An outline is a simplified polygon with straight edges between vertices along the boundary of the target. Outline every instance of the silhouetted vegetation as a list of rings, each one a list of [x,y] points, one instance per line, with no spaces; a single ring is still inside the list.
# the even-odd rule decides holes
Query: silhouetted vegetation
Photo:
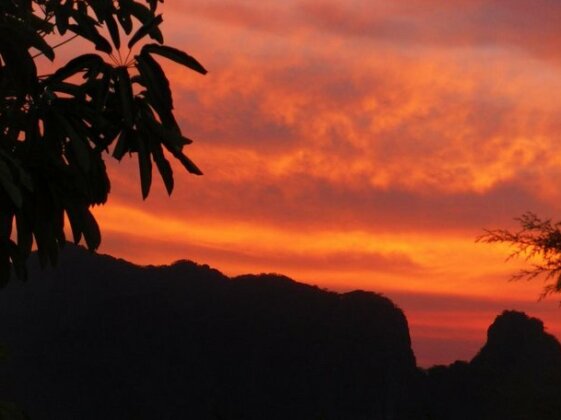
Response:
[[[70,223],[75,244],[83,238],[89,249],[97,249],[101,240],[100,229],[90,210],[91,206],[105,203],[111,188],[103,157],[106,152],[119,161],[127,153],[137,155],[142,195],[145,199],[150,191],[154,162],[169,194],[174,188],[173,173],[166,154],[173,156],[192,174],[202,173],[181,150],[192,141],[182,135],[173,112],[173,102],[169,82],[157,59],[162,58],[174,61],[202,74],[207,72],[195,59],[184,52],[165,45],[161,28],[162,16],[158,11],[159,0],[2,0],[0,4],[0,284],[6,284],[13,267],[19,278],[26,279],[26,260],[35,241],[42,265],[57,263],[58,250],[66,241],[63,227],[66,214]],[[78,55],[62,66],[55,67],[56,48],[75,39],[83,52],[89,44],[93,51]],[[55,69],[47,74],[38,74],[38,60],[54,62],[41,68]],[[11,240],[13,224],[17,227],[17,236]],[[142,45],[149,37],[153,42]]]
[[[548,219],[543,220],[535,214],[529,212],[516,219],[520,223],[521,229],[515,232],[503,229],[486,230],[484,235],[478,238],[478,241],[489,243],[505,243],[511,245],[514,249],[509,258],[522,257],[531,264],[531,268],[521,270],[512,276],[512,280],[527,279],[533,279],[540,276],[545,277],[546,282],[541,298],[553,293],[561,293],[561,222],[554,223]]]
[[[27,409],[32,419],[112,419],[192,418],[201,419],[359,419],[550,420],[561,418],[561,348],[556,339],[544,332],[541,322],[516,312],[503,313],[490,328],[486,345],[473,360],[423,371],[416,367],[405,316],[389,299],[370,292],[334,293],[298,283],[279,275],[242,276],[230,279],[213,269],[185,261],[162,267],[140,267],[106,256],[95,255],[69,245],[62,254],[63,263],[55,270],[40,272],[35,258],[30,266],[34,280],[26,284],[12,282],[0,295],[0,335],[12,351],[12,358],[0,367],[1,393]]]

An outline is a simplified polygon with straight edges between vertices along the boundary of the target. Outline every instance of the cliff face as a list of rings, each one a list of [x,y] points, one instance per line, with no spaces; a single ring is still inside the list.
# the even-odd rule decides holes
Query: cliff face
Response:
[[[27,410],[32,419],[125,419],[129,418],[266,419],[386,419],[412,418],[417,409],[411,404],[417,372],[406,320],[401,310],[383,296],[365,292],[337,294],[300,284],[279,275],[241,276],[231,280],[215,270],[189,262],[181,262],[165,267],[139,267],[110,257],[93,255],[70,245],[63,254],[60,269],[41,272],[35,269],[28,284],[13,282],[0,293],[0,342],[11,351],[9,359],[0,365],[1,398],[14,401]]]
[[[448,367],[438,367],[430,369],[428,376],[431,409],[434,419],[455,419],[524,420],[528,419],[545,420],[561,420],[561,346],[556,338],[545,332],[541,321],[519,312],[505,311],[490,327],[486,344],[470,363],[458,362]]]

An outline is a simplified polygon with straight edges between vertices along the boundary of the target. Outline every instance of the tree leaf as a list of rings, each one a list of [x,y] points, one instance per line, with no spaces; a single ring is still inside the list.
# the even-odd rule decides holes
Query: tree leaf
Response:
[[[156,16],[141,26],[129,41],[128,44],[128,48],[131,49],[139,41],[147,35],[154,33],[154,30],[158,28],[158,27],[163,21],[162,14]],[[163,43],[163,38],[162,41]]]
[[[113,16],[109,14],[109,15],[106,16],[105,21],[112,40],[114,45],[117,50],[119,50],[121,46],[120,35],[116,20]]]
[[[131,131],[128,129],[123,129],[120,134],[116,145],[113,151],[113,157],[120,161],[126,152],[130,150],[129,143],[129,138],[131,135]]]
[[[22,205],[23,199],[20,190],[14,182],[13,176],[9,167],[6,163],[0,160],[0,185],[5,191],[15,207],[19,209]]]
[[[149,147],[148,146],[145,138],[144,138],[139,131],[136,139],[138,147],[138,159],[141,184],[142,197],[145,199],[148,197],[150,191],[152,180],[152,163],[150,157]]]
[[[29,218],[24,210],[16,212],[17,238],[17,242],[24,256],[27,257],[31,253],[33,242],[32,231],[31,227],[29,223]]]
[[[174,185],[173,171],[169,162],[165,157],[162,147],[160,143],[151,138],[150,142],[152,155],[165,186],[169,196],[173,193]]]
[[[94,251],[98,249],[101,242],[101,233],[97,222],[92,214],[89,209],[85,208],[83,211],[83,219],[84,223],[83,228],[84,237],[87,246],[89,250]]]
[[[156,54],[162,56],[185,66],[199,73],[203,74],[207,74],[207,71],[196,59],[182,51],[172,47],[162,45],[154,44],[148,44],[142,47],[142,53],[147,53]]]
[[[129,73],[127,67],[119,67],[115,69],[116,79],[117,84],[120,96],[124,120],[127,127],[132,128],[134,121],[134,106],[132,85]]]
[[[16,90],[17,99],[16,102],[21,103],[25,100],[26,94],[36,92],[38,87],[37,72],[36,64],[29,53],[26,48],[21,48],[11,39],[5,42],[1,33],[0,38],[4,42],[0,42],[0,55],[4,63],[3,70],[8,77],[9,81]]]
[[[113,49],[110,43],[104,37],[100,35],[96,28],[93,26],[85,26],[74,24],[69,24],[68,27],[71,31],[80,36],[94,43],[96,49],[105,53],[110,54]]]
[[[32,47],[36,49],[46,56],[49,60],[53,61],[55,57],[54,51],[46,41],[39,34],[29,27],[22,23],[9,25],[0,24],[0,33],[2,36],[17,42],[27,48]]]
[[[179,152],[179,153],[175,155],[187,170],[192,174],[201,176],[203,173],[188,157],[181,152]]]
[[[75,204],[72,203],[65,208],[66,213],[68,217],[70,223],[73,236],[74,243],[77,244],[79,243],[82,237],[82,234],[84,223],[82,212],[77,209]]]
[[[119,0],[121,5],[124,5],[129,12],[137,19],[143,24],[144,24],[151,20],[154,16],[153,12],[147,7],[143,4],[139,2],[131,0]]]
[[[125,1],[119,0],[119,8],[117,11],[117,17],[119,22],[125,33],[125,34],[129,35],[132,31],[133,27],[130,10],[127,7],[127,2]]]
[[[164,72],[159,64],[148,54],[141,54],[136,57],[138,69],[144,81],[150,95],[154,100],[154,106],[158,111],[160,113],[169,113],[173,108],[172,96],[169,82]]]
[[[55,23],[60,34],[63,35],[67,32],[72,4],[71,2],[67,2],[63,5],[60,5],[54,9],[55,19]]]
[[[59,113],[52,113],[65,131],[64,136],[70,139],[70,145],[80,167],[83,171],[88,172],[90,168],[90,155],[91,149],[86,138],[79,135],[71,123],[67,119],[65,116]]]
[[[94,68],[101,68],[106,64],[100,55],[94,54],[83,54],[71,60],[65,65],[56,71],[53,75],[46,79],[45,83],[48,84],[59,82],[64,80],[80,72]]]

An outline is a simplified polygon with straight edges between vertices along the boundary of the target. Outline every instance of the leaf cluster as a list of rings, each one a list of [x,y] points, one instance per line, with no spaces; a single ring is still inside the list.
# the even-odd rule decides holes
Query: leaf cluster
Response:
[[[192,141],[184,136],[176,119],[169,81],[159,61],[168,59],[204,75],[206,71],[198,61],[183,51],[166,45],[160,26],[163,19],[157,8],[163,0],[2,0],[0,4],[0,284],[6,284],[13,270],[20,279],[26,279],[26,261],[35,243],[42,265],[56,264],[59,249],[66,242],[64,224],[69,221],[74,242],[84,240],[90,250],[98,249],[101,239],[100,229],[90,207],[106,203],[111,188],[104,157],[109,155],[120,161],[127,154],[137,157],[143,199],[149,195],[152,182],[152,168],[154,163],[170,195],[174,189],[174,179],[169,157],[176,159],[192,174],[201,175],[201,171],[182,151]],[[77,38],[91,45],[92,51],[76,56],[50,74],[38,75],[37,61],[45,58],[55,63],[56,49]]]
[[[532,212],[528,212],[515,219],[521,227],[516,232],[503,229],[485,230],[484,234],[477,239],[478,242],[491,243],[505,243],[513,247],[514,251],[509,255],[508,259],[521,258],[530,263],[530,268],[520,270],[512,276],[512,280],[532,279],[543,276],[546,282],[541,297],[542,298],[554,293],[561,293],[561,222],[553,222],[549,219],[542,219]]]

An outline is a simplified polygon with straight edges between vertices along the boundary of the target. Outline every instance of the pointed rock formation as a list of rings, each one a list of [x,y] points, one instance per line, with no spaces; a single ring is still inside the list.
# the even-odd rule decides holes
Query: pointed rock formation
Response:
[[[489,328],[487,342],[470,363],[457,362],[449,367],[437,367],[429,370],[431,411],[434,419],[524,420],[528,419],[545,420],[561,420],[561,346],[555,337],[545,332],[542,321],[520,312],[504,311]]]

